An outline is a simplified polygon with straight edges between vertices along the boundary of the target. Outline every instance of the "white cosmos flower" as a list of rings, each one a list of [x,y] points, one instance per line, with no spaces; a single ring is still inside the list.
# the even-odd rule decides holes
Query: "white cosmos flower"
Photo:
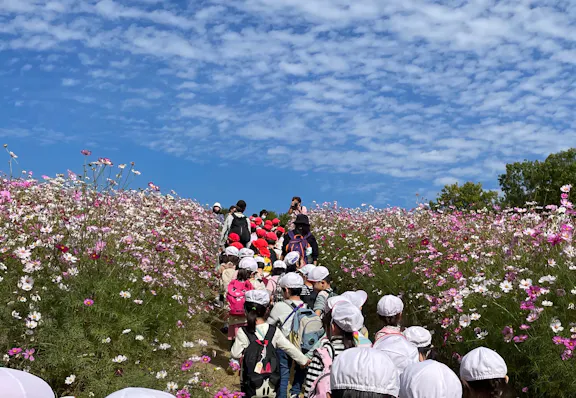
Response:
[[[568,184],[566,185],[564,185],[560,188],[561,192],[565,193],[569,193],[572,187],[572,185]]]
[[[163,343],[159,345],[159,349],[163,350],[167,350],[171,348],[171,345],[166,343]]]
[[[167,385],[167,390],[170,391],[176,391],[178,388],[178,384],[174,382],[168,382]]]
[[[470,319],[475,321],[480,319],[481,317],[481,315],[477,313],[473,313],[470,315]]]
[[[139,305],[143,304],[143,300],[137,299],[133,301],[135,303]]]
[[[532,280],[530,279],[522,279],[519,285],[520,289],[526,290],[532,286]]]
[[[38,322],[30,320],[27,320],[26,323],[26,327],[29,329],[34,329],[38,326]]]
[[[465,328],[469,326],[471,322],[471,320],[470,316],[466,315],[462,315],[459,319],[459,323],[462,328]]]
[[[111,338],[109,337],[102,339],[102,341],[101,342],[105,344],[107,344],[111,342]]]
[[[199,378],[198,376],[194,376],[194,377],[188,380],[188,384],[198,384],[199,382]]]
[[[122,334],[127,334],[131,332],[131,329],[124,329],[122,332]]]
[[[197,341],[198,345],[202,346],[206,346],[208,345],[207,341],[203,340],[204,339],[200,339],[198,340]]]
[[[558,334],[558,333],[563,331],[564,329],[562,326],[560,321],[556,319],[550,323],[550,327],[553,331],[554,333]]]
[[[120,293],[120,297],[127,299],[131,298],[131,293],[126,291],[121,291]]]
[[[139,341],[143,341],[144,340],[144,336],[140,335],[136,335],[135,338],[135,340]]]
[[[542,306],[549,307],[553,306],[553,302],[547,300],[543,300],[545,301],[542,301]]]
[[[112,359],[112,362],[117,363],[122,363],[126,361],[127,361],[128,358],[126,356],[122,355],[119,355]]]
[[[509,292],[513,289],[513,285],[508,281],[506,280],[502,282],[499,284],[500,288],[504,293],[508,293]]]
[[[156,378],[158,379],[162,379],[166,378],[168,374],[165,370],[162,370],[156,373]]]
[[[65,384],[70,385],[74,383],[76,379],[76,376],[73,374],[69,376],[65,379]]]
[[[29,319],[35,321],[40,321],[42,317],[40,312],[35,311],[31,313],[28,316]]]
[[[192,342],[184,341],[183,343],[183,347],[186,348],[192,348],[194,347],[194,343]]]

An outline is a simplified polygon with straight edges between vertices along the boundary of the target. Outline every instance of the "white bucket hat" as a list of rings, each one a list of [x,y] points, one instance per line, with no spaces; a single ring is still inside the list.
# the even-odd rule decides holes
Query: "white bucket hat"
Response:
[[[225,250],[225,254],[231,256],[239,257],[239,249],[233,246],[227,246]]]
[[[266,290],[250,290],[245,293],[245,301],[248,302],[259,304],[264,306],[268,306],[270,302],[270,293]]]
[[[285,274],[279,281],[279,284],[281,288],[286,288],[293,289],[302,288],[304,284],[303,278],[295,272]]]
[[[6,368],[0,368],[0,387],[2,391],[0,396],[10,398],[55,398],[55,394],[47,383],[40,378],[32,374],[18,370]]]
[[[325,309],[325,313],[332,311],[335,306],[340,303],[350,303],[348,299],[347,299],[341,295],[337,295],[339,296],[334,296],[327,299],[326,302]]]
[[[273,269],[286,269],[287,267],[286,263],[284,261],[280,260],[276,260],[273,264]]]
[[[239,252],[239,256],[241,259],[247,257],[253,257],[255,253],[254,252],[253,250],[246,248],[241,248]]]
[[[377,313],[381,316],[394,316],[402,313],[404,306],[402,300],[396,296],[390,295],[386,295],[380,299],[377,305]]]
[[[251,272],[255,272],[258,270],[258,266],[257,262],[254,258],[250,257],[245,257],[240,260],[239,265],[239,269],[247,269],[251,271]]]
[[[426,329],[420,326],[413,326],[408,328],[404,331],[404,335],[408,341],[415,345],[418,348],[423,348],[431,346],[432,342],[432,336],[430,332]]]
[[[399,378],[397,369],[391,359],[385,354],[379,351],[368,348],[351,348],[344,351],[336,357],[331,368],[330,377],[331,390],[353,390],[365,392],[370,392],[382,394],[387,394],[397,397],[399,393]]]
[[[174,398],[174,395],[161,391],[144,388],[125,388],[109,395],[105,398]]]
[[[411,364],[419,362],[419,353],[416,347],[411,343],[402,335],[391,334],[381,338],[375,342],[373,347],[378,350],[382,351],[387,354],[394,363],[398,369],[400,374],[405,370],[405,368]]]
[[[400,377],[400,398],[462,398],[462,386],[458,377],[450,368],[443,364],[433,360],[428,360],[408,366]]]
[[[353,304],[344,300],[339,302],[335,306],[332,311],[332,322],[336,324],[339,328],[346,332],[357,332],[363,327],[364,323],[364,318],[360,310]]]
[[[485,347],[478,347],[465,355],[462,359],[460,367],[460,377],[466,381],[473,381],[493,379],[504,378],[507,376],[507,366],[503,358],[496,352]]]
[[[353,304],[359,308],[363,307],[368,297],[368,295],[365,291],[361,290],[357,290],[359,291],[350,291],[344,292],[341,296],[347,299]]]

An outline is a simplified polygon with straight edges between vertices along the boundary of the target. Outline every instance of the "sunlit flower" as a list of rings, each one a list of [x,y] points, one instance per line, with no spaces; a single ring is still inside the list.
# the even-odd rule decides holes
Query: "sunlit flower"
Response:
[[[553,320],[550,324],[550,327],[554,333],[559,333],[563,331],[564,329],[562,326],[560,321],[556,319],[557,320]]]
[[[499,284],[501,290],[505,293],[507,293],[513,290],[513,286],[512,283],[506,280]]]
[[[88,298],[84,300],[84,305],[86,306],[90,306],[94,305],[94,301],[91,299]]]
[[[70,385],[74,383],[76,379],[76,376],[73,374],[65,378],[65,384]]]
[[[178,384],[174,382],[168,382],[167,385],[167,390],[170,391],[176,391],[178,388]]]
[[[112,359],[112,362],[117,363],[122,363],[126,361],[127,361],[128,358],[126,356],[122,355],[119,355]]]
[[[127,299],[131,298],[131,293],[126,291],[121,291],[120,293],[120,297]]]
[[[156,373],[156,379],[162,379],[166,378],[168,374],[165,370],[162,370]]]

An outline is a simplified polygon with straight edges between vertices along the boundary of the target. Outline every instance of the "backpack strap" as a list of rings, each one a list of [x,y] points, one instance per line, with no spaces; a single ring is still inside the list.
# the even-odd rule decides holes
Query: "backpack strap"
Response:
[[[264,340],[268,342],[268,344],[272,345],[272,341],[274,336],[276,332],[276,327],[272,325],[270,325],[267,332],[265,337]]]
[[[333,360],[328,349],[324,347],[320,348],[319,347],[316,351],[323,364],[325,369],[330,367],[332,364]]]
[[[298,306],[297,306],[292,302],[291,301],[290,305],[293,309],[291,313],[285,320],[282,324],[281,327],[283,327],[288,321],[299,309],[303,307],[304,303],[303,303]]]
[[[246,326],[241,327],[241,328],[249,340],[249,344],[255,343],[257,339],[255,334],[248,331]]]
[[[288,235],[290,239],[290,240],[294,239],[295,235],[293,231],[289,231],[288,234]]]

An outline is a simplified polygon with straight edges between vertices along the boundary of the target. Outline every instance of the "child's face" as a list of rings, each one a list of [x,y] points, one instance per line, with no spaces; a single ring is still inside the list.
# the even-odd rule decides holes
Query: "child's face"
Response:
[[[325,281],[324,280],[319,282],[314,282],[313,286],[315,291],[321,291],[325,290],[329,288],[329,284]]]

